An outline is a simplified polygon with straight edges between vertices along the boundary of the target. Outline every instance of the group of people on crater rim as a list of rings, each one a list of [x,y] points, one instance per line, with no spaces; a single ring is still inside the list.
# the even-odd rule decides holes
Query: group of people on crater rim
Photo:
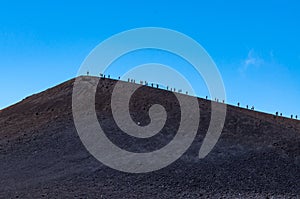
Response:
[[[251,110],[255,110],[255,107],[253,106],[252,105]],[[249,105],[246,105],[246,109],[249,109]],[[237,106],[240,107],[240,102],[239,103],[238,101]]]
[[[171,91],[176,92],[176,90],[174,87],[173,89],[168,86],[166,86],[166,90],[170,90]],[[148,86],[148,82],[146,81],[140,81],[140,84],[147,86]],[[133,79],[128,78],[128,82],[132,83],[136,83],[137,82]],[[278,116],[282,117],[283,115],[282,113],[276,112],[275,115],[277,118]],[[154,87],[155,84],[156,88],[159,88],[159,84],[157,84],[151,83],[151,87]],[[102,78],[106,78],[105,74],[100,73],[100,77]],[[254,112],[255,108],[254,105],[253,107],[252,105],[251,110],[253,110]],[[219,103],[219,99],[215,98],[215,101]],[[294,119],[294,115],[292,113],[291,118],[292,119]],[[178,92],[181,93],[182,91],[182,89],[179,89]],[[246,109],[249,109],[249,105],[246,105]],[[295,115],[295,119],[298,119],[298,115]],[[237,106],[240,107],[240,102],[239,103],[238,101]],[[89,71],[87,71],[87,76],[89,76]],[[205,99],[208,100],[208,96],[206,96]],[[225,100],[222,100],[222,103],[225,103]],[[120,80],[121,77],[119,75],[118,79]],[[110,75],[106,76],[109,78],[110,78]],[[188,91],[186,91],[187,96],[188,95]]]
[[[279,113],[277,112],[275,114],[277,118],[279,115]],[[292,113],[291,118],[292,119],[294,119],[294,115]],[[296,114],[295,119],[298,119],[298,115],[297,116]],[[281,112],[280,115],[281,118],[283,116]]]

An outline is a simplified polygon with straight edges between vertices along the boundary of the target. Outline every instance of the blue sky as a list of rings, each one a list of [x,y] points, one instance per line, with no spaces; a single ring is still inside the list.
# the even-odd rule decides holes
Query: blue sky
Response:
[[[300,108],[298,104],[300,97],[300,11],[300,1],[260,1],[256,0],[248,1],[172,1],[152,0],[150,1],[84,1],[80,2],[68,1],[1,1],[0,8],[0,109],[17,102],[30,95],[44,90],[57,84],[76,76],[78,70],[81,64],[90,51],[103,40],[115,34],[129,29],[148,26],[170,28],[183,33],[193,38],[201,44],[211,56],[217,65],[223,78],[229,103],[235,104],[239,101],[243,105],[254,105],[259,110],[273,113],[278,111],[288,116],[300,114]],[[204,96],[206,91],[202,91]]]

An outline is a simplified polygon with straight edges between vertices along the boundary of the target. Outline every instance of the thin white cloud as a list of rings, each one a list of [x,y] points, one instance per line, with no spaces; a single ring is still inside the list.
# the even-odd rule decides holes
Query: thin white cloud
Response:
[[[255,53],[256,52],[252,49],[253,50],[250,50],[246,59],[245,61],[244,59],[244,66],[247,70],[247,68],[252,66],[257,67],[261,66],[265,61]]]
[[[265,60],[258,55],[252,48],[248,53],[247,58],[243,60],[242,59],[241,68],[240,66],[239,70],[241,73],[245,73],[250,67],[259,67],[263,65],[264,63],[265,65]]]

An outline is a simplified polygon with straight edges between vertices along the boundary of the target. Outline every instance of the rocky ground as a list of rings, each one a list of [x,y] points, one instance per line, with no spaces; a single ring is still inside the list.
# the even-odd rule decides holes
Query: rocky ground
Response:
[[[182,157],[169,166],[158,171],[141,174],[130,174],[114,170],[97,161],[82,145],[74,125],[72,111],[72,92],[74,79],[53,88],[27,98],[15,105],[0,111],[0,198],[274,198],[300,198],[300,122],[298,121],[231,106],[227,107],[227,116],[224,129],[216,146],[206,158],[198,159],[198,153],[210,121],[210,112],[211,102],[203,99],[198,99],[201,113],[201,120],[197,136],[192,145]],[[96,98],[96,109],[99,122],[107,132],[107,136],[119,146],[125,149],[143,152],[161,147],[172,139],[180,121],[180,109],[174,95],[170,92],[143,86],[132,97],[130,104],[132,119],[140,122],[144,125],[150,122],[147,112],[152,104],[158,103],[163,105],[168,113],[168,120],[160,135],[152,138],[146,142],[139,139],[133,139],[120,131],[113,120],[110,105],[110,94],[116,81],[102,78],[99,83]],[[162,138],[165,133],[167,138]]]

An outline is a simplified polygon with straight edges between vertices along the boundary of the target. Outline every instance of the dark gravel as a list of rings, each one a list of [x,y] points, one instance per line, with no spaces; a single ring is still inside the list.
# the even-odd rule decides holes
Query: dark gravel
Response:
[[[199,99],[201,118],[200,125],[197,136],[189,150],[178,160],[164,169],[146,174],[129,174],[110,169],[92,157],[83,146],[78,136],[74,125],[71,106],[73,79],[58,86],[28,98],[19,103],[0,112],[0,198],[300,198],[300,125],[298,121],[230,106],[228,108],[226,123],[220,139],[211,153],[205,159],[198,159],[197,155],[210,121],[210,101]],[[133,120],[140,121],[145,125],[150,122],[147,112],[151,104],[160,103],[168,110],[168,120],[161,133],[147,141],[133,138],[121,132],[114,122],[109,105],[111,92],[116,81],[106,79],[99,82],[96,100],[96,107],[99,123],[107,130],[107,134],[114,143],[127,150],[142,152],[149,151],[159,148],[168,143],[175,135],[180,119],[180,108],[176,99],[172,93],[147,87],[140,88],[132,97],[130,108]]]

